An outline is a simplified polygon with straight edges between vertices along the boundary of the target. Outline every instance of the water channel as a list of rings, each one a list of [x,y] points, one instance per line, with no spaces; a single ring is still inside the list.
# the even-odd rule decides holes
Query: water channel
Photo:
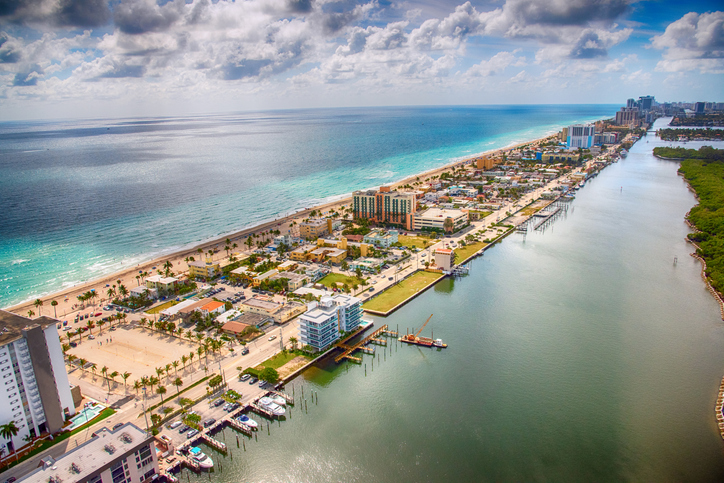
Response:
[[[365,366],[330,362],[307,372],[287,388],[299,398],[304,387],[308,412],[297,406],[287,420],[260,431],[257,440],[245,440],[246,451],[236,448],[236,433],[229,428],[219,435],[233,451],[233,459],[205,447],[221,471],[198,475],[183,470],[180,481],[254,482],[641,481],[724,481],[723,447],[714,416],[714,405],[723,368],[724,330],[718,307],[701,280],[699,263],[689,256],[693,248],[683,240],[689,231],[682,218],[696,201],[677,172],[678,163],[656,160],[650,150],[661,143],[652,136],[637,143],[627,158],[607,168],[580,191],[565,215],[544,230],[512,235],[473,262],[468,277],[444,281],[388,318],[377,320],[401,329],[418,326],[433,312],[429,327],[450,346],[442,351],[393,344],[386,350],[378,348],[379,360],[365,354]],[[318,395],[318,404],[311,401],[312,390]]]

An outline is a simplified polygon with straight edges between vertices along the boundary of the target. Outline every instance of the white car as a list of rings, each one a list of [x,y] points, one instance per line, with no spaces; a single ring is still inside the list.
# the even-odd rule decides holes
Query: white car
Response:
[[[275,340],[277,336],[275,335],[273,335],[269,337],[268,340],[271,341]]]

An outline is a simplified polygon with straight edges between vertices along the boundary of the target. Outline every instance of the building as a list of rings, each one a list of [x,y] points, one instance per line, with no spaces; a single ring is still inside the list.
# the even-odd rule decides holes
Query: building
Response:
[[[573,162],[577,161],[579,157],[579,153],[544,153],[542,156],[542,161],[545,163]],[[557,171],[555,174],[551,174],[551,178],[557,175]]]
[[[434,251],[435,264],[440,268],[445,271],[451,271],[452,267],[454,263],[454,253],[451,249],[439,248]]]
[[[704,114],[705,113],[705,109],[706,103],[704,102],[695,102],[693,111],[694,109],[695,114],[700,115]]]
[[[298,289],[307,284],[309,279],[307,276],[299,274],[292,272],[281,272],[271,277],[270,276],[270,280],[287,279],[287,291],[293,291]]]
[[[330,233],[327,219],[312,219],[299,224],[300,236],[305,239],[311,240],[316,239]]]
[[[652,109],[655,105],[655,96],[639,96],[638,107],[642,112],[646,112]]]
[[[146,296],[147,298],[152,300],[158,298],[158,293],[156,289],[149,288],[146,286],[138,286],[130,289],[130,295],[138,297]]]
[[[445,231],[445,220],[449,218],[452,220],[452,231],[454,232],[460,229],[468,223],[468,213],[460,210],[452,209],[447,209],[431,208],[421,213],[414,216],[414,229],[426,231]]]
[[[214,317],[220,315],[226,311],[225,307],[225,303],[223,302],[213,300],[197,309],[204,315],[210,315]]]
[[[32,319],[0,310],[0,401],[0,426],[13,421],[19,432],[8,441],[1,437],[0,445],[7,455],[26,444],[25,439],[28,435],[36,437],[44,433],[55,433],[61,430],[67,418],[76,413],[57,329],[58,320],[44,316]]]
[[[476,159],[476,165],[478,169],[490,170],[496,165],[500,163],[500,160],[494,158],[488,157],[481,157]]]
[[[86,483],[141,483],[149,480],[159,473],[159,466],[153,436],[131,423],[127,423],[113,431],[104,427],[96,432],[92,438],[64,454],[56,460],[48,457],[42,466],[17,481],[24,483],[71,482]]]
[[[340,264],[347,256],[347,250],[331,247],[321,247],[316,249],[315,249],[308,253],[308,259],[318,263],[324,262],[326,261],[335,264]]]
[[[262,281],[269,279],[273,276],[279,273],[277,269],[272,269],[259,275],[253,278],[253,285],[254,287],[258,287],[261,285]]]
[[[339,309],[339,327],[341,332],[350,332],[358,328],[361,321],[363,312],[362,307],[362,303],[360,299],[346,294],[337,294],[331,297]]]
[[[171,277],[164,277],[160,275],[154,275],[146,278],[145,281],[146,286],[148,289],[155,290],[159,294],[165,294],[174,293],[178,283],[178,279]]]
[[[352,205],[354,217],[359,218],[368,219],[374,222],[400,225],[411,231],[413,223],[412,217],[417,208],[415,193],[393,191],[388,187],[381,187],[378,192],[373,190],[363,191],[357,191],[353,193],[353,201]]]
[[[363,239],[365,243],[374,245],[380,248],[389,248],[393,244],[398,242],[399,234],[398,230],[391,230],[387,231],[381,230],[374,230],[369,233],[365,235]]]
[[[373,273],[377,271],[384,263],[384,259],[374,258],[358,258],[350,263],[350,269],[354,271],[358,268],[364,272],[368,272]]]
[[[271,318],[277,323],[284,323],[301,314],[306,311],[306,305],[294,302],[289,302],[282,304],[269,300],[265,300],[258,297],[254,297],[242,303],[242,307],[246,313],[256,314]]]
[[[620,111],[616,112],[615,119],[615,125],[623,125],[627,126],[632,125],[638,125],[639,111],[637,108],[625,108],[621,107]]]
[[[321,350],[332,344],[340,337],[340,333],[356,329],[361,321],[362,311],[360,299],[347,295],[323,296],[318,303],[314,302],[308,305],[308,311],[300,316],[299,330],[301,343],[312,347],[317,350]]]
[[[316,248],[311,245],[304,245],[306,246],[299,247],[293,250],[289,254],[289,258],[295,261],[301,262],[305,262],[310,258],[309,253]]]
[[[220,264],[218,262],[214,262],[210,257],[206,257],[206,261],[196,261],[188,262],[189,272],[189,278],[193,279],[198,277],[199,278],[211,279],[221,274]]]
[[[586,125],[571,125],[568,129],[567,146],[569,149],[574,148],[582,148],[586,149],[591,147],[593,144],[593,140],[595,132],[595,125],[591,124]]]
[[[596,133],[594,137],[594,144],[598,145],[611,144],[616,144],[618,141],[618,134],[620,133],[614,132],[604,132],[602,133]]]

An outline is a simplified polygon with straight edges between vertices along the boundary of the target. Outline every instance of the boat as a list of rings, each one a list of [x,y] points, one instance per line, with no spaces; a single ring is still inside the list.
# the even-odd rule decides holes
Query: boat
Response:
[[[250,418],[246,415],[243,414],[237,418],[238,421],[247,426],[253,429],[257,429],[258,427],[258,423],[254,420]]]
[[[446,344],[443,343],[442,339],[435,339],[434,343],[432,344],[436,347],[446,347]]]
[[[213,468],[214,464],[212,459],[203,453],[199,447],[192,447],[189,452],[191,459],[195,461],[201,468],[208,469]]]
[[[271,398],[267,397],[263,397],[259,399],[259,403],[261,407],[271,412],[276,416],[280,416],[285,414],[285,408],[275,403]]]
[[[286,405],[286,400],[282,397],[278,395],[273,395],[269,397],[273,400],[273,402],[283,407],[287,406]]]

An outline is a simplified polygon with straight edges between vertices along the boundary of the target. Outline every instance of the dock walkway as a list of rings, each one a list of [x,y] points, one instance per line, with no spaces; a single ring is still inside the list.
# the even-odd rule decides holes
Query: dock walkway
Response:
[[[345,344],[341,342],[336,345],[345,352],[335,358],[335,363],[339,363],[346,358],[358,363],[362,363],[362,359],[351,355],[358,350],[374,355],[374,348],[367,347],[368,343],[374,342],[381,345],[386,345],[387,341],[377,337],[383,334],[387,335],[388,331],[388,325],[384,325],[372,333],[361,341],[351,346]]]

